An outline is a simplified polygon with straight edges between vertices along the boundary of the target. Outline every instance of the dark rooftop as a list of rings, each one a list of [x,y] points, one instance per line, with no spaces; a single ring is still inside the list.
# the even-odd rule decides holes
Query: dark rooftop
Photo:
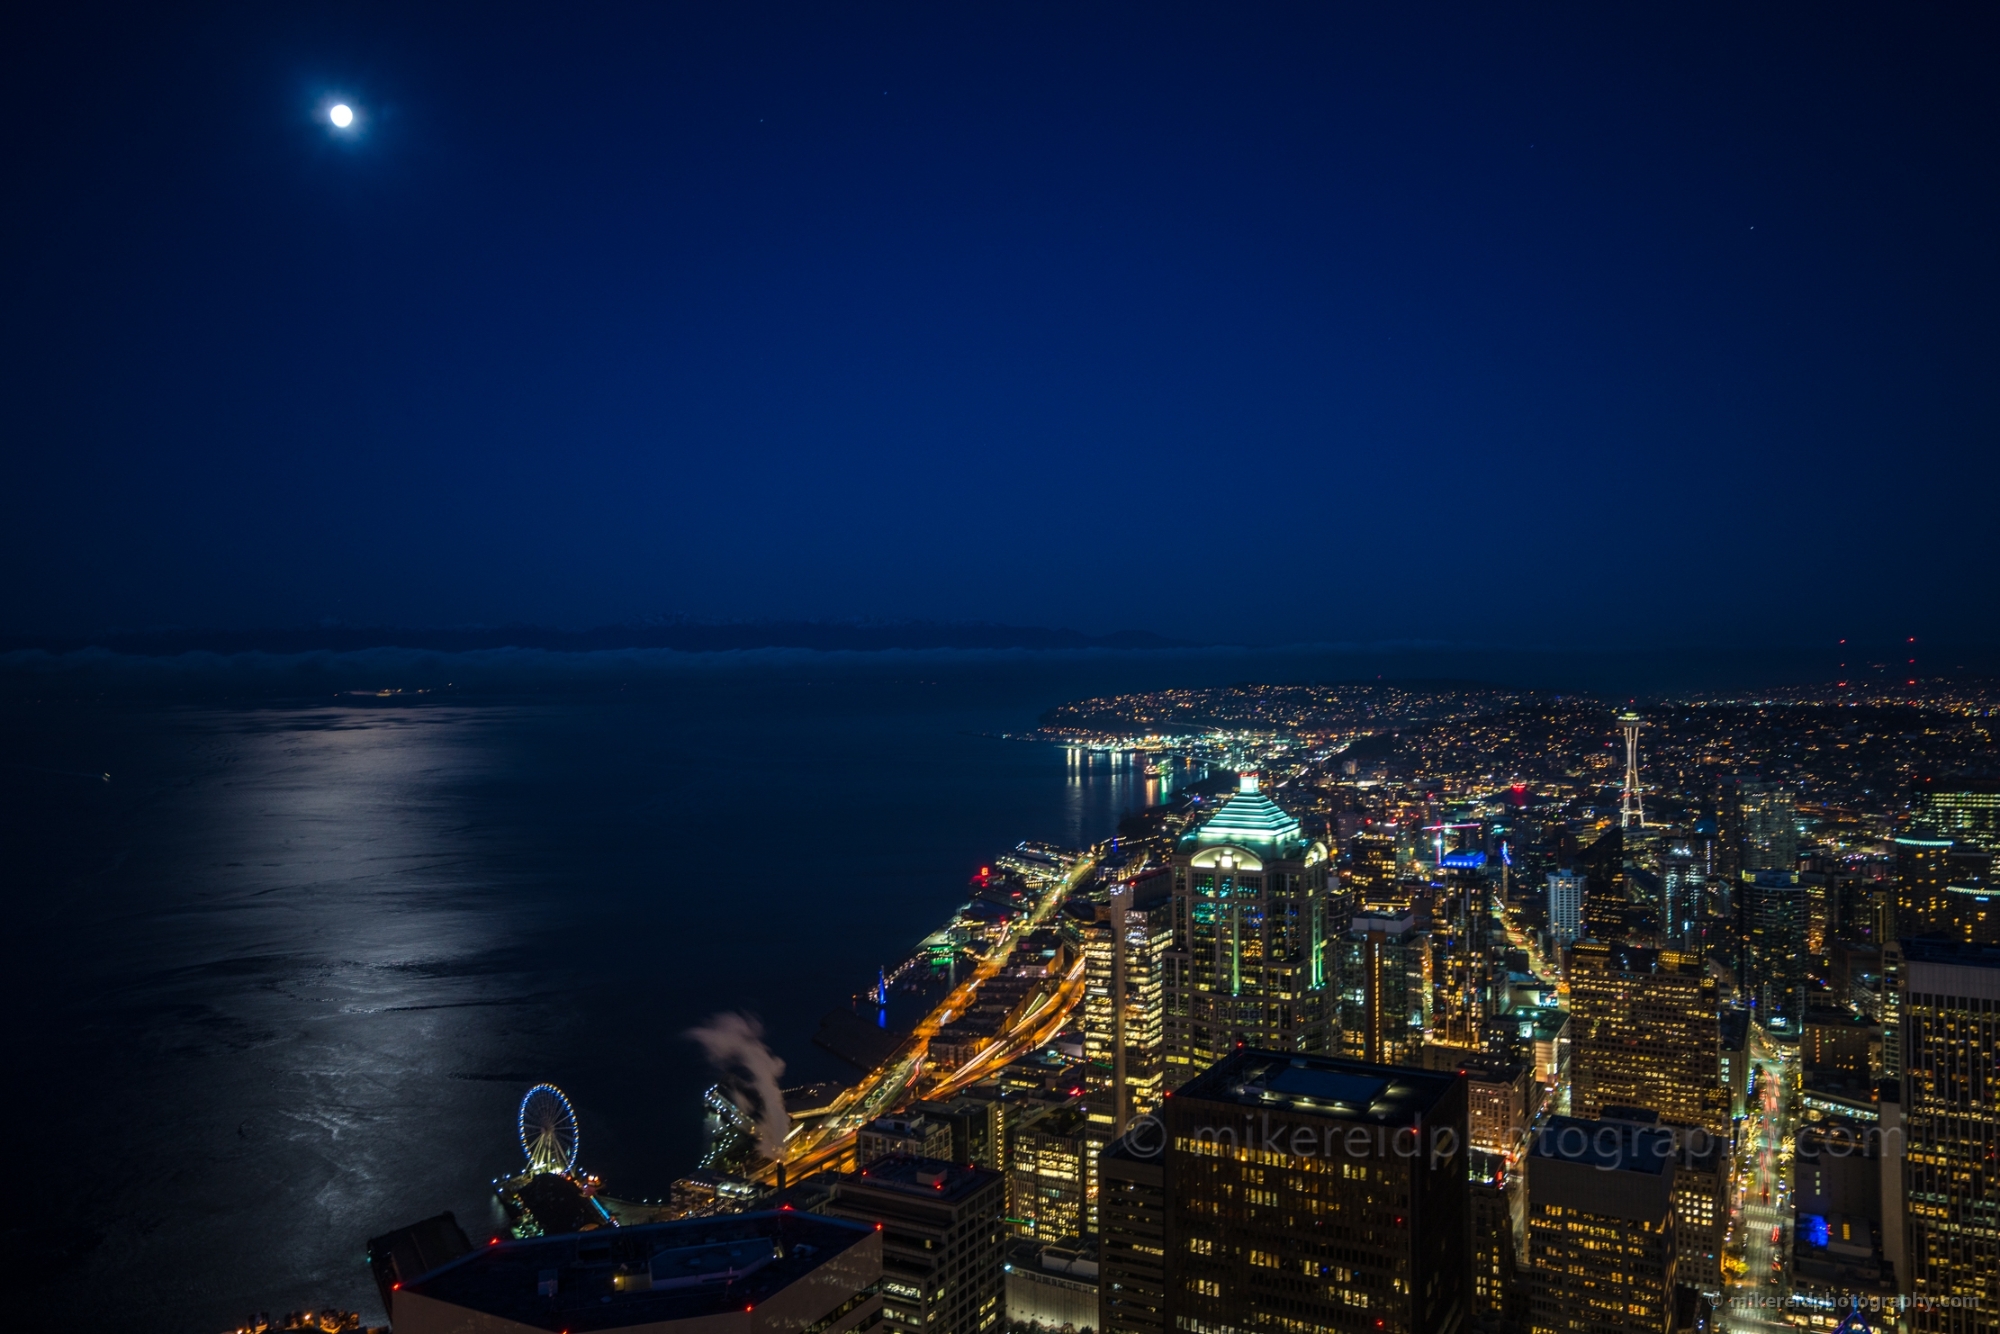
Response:
[[[1692,956],[1652,948],[1588,940],[1577,945],[1574,957],[1580,959],[1599,953],[1605,955],[1609,971],[1638,975],[1654,975],[1662,973],[1702,976],[1702,965]]]
[[[1128,1131],[1126,1135],[1108,1143],[1100,1154],[1100,1161],[1111,1160],[1142,1162],[1156,1164],[1162,1161],[1164,1144],[1159,1136]]]
[[[1453,1068],[1471,1080],[1489,1084],[1514,1084],[1528,1068],[1525,1062],[1487,1054],[1479,1054],[1460,1061]]]
[[[1972,968],[2000,968],[2000,945],[1957,942],[1941,937],[1904,938],[1900,943],[1905,960]]]
[[[1805,1023],[1807,1027],[1865,1029],[1873,1026],[1873,1021],[1843,1008],[1813,1005],[1807,1008]]]
[[[390,1305],[392,1286],[413,1280],[473,1250],[473,1245],[449,1210],[440,1214],[371,1239],[366,1243],[369,1262],[380,1291],[385,1310]]]
[[[1412,1123],[1435,1107],[1459,1078],[1454,1074],[1372,1064],[1338,1058],[1245,1048],[1236,1052],[1192,1080],[1174,1095],[1234,1103],[1257,1108],[1276,1108],[1375,1124],[1400,1125]]]
[[[895,1154],[876,1160],[857,1173],[845,1174],[842,1179],[843,1189],[859,1186],[888,1190],[950,1202],[955,1202],[972,1194],[998,1177],[997,1173],[983,1168],[956,1165],[945,1161],[902,1154]]]
[[[1659,1175],[1665,1164],[1675,1157],[1675,1135],[1667,1128],[1626,1121],[1592,1121],[1556,1115],[1532,1138],[1531,1156],[1585,1165],[1607,1171],[1627,1171],[1648,1175]]]
[[[697,1219],[499,1243],[480,1248],[403,1288],[423,1296],[537,1328],[555,1331],[603,1330],[740,1311],[777,1293],[874,1232],[864,1224],[794,1212]]]

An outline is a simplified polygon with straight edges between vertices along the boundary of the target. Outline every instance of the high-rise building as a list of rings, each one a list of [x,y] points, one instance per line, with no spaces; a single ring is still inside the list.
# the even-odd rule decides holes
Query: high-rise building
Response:
[[[1095,1237],[1055,1243],[1023,1238],[1007,1245],[1005,1266],[1006,1318],[1009,1327],[1048,1330],[1094,1328],[1099,1318],[1100,1274]]]
[[[1162,1334],[1168,1327],[1166,1299],[1166,1197],[1163,1132],[1156,1123],[1149,1123],[1108,1146],[1100,1161],[1100,1289],[1098,1329],[1101,1334]]]
[[[1441,866],[1444,882],[1436,910],[1434,1030],[1444,1043],[1473,1051],[1485,1049],[1492,1016],[1497,1012],[1493,984],[1494,969],[1491,954],[1489,893],[1485,877],[1486,855],[1478,850],[1446,853]],[[1504,968],[1499,975],[1504,988]]]
[[[1848,1008],[1832,1006],[1810,1006],[1806,1012],[1801,1044],[1804,1072],[1807,1077],[1819,1076],[1856,1085],[1869,1084],[1872,1076],[1871,1056],[1879,1058],[1880,1029]]]
[[[1809,906],[1807,889],[1797,871],[1744,870],[1737,888],[1745,929],[1739,990],[1750,1001],[1755,1019],[1772,1032],[1794,1037],[1801,1031],[1808,992],[1807,922]]]
[[[1557,1116],[1537,1135],[1527,1159],[1531,1334],[1609,1334],[1613,1331],[1651,1331],[1668,1334],[1673,1326],[1677,1255],[1673,1186],[1676,1164],[1671,1131],[1660,1127]]]
[[[1732,1119],[1743,1115],[1749,1088],[1751,1066],[1748,1057],[1749,1015],[1741,1009],[1729,1008],[1721,1011],[1719,1017],[1719,1050],[1721,1079],[1727,1100],[1726,1111]]]
[[[1168,955],[1166,983],[1166,1084],[1170,1089],[1219,1060],[1241,1043],[1283,1050],[1323,1053],[1332,1047],[1335,1002],[1327,964],[1329,863],[1325,846],[1300,834],[1300,824],[1260,791],[1256,774],[1243,775],[1239,791],[1213,816],[1179,841],[1173,860],[1173,946]]]
[[[1572,1108],[1579,1117],[1597,1120],[1610,1105],[1651,1109],[1665,1120],[1702,1127],[1714,1135],[1728,1135],[1728,1098],[1721,1084],[1719,1013],[1715,989],[1699,959],[1685,954],[1586,941],[1573,949],[1570,982],[1572,1013]]]
[[[1933,930],[1952,939],[1967,943],[2000,943],[2000,879],[1994,875],[1995,854],[1983,847],[1957,841],[1945,856],[1946,884],[1942,908]]]
[[[1422,1043],[1429,987],[1430,941],[1428,933],[1416,930],[1414,917],[1408,913],[1392,918],[1358,916],[1351,920],[1347,934],[1335,942],[1333,965],[1338,1009],[1339,1054],[1352,1059],[1384,1064],[1412,1064]]]
[[[1120,1073],[1119,1052],[1122,1038],[1125,1116],[1143,1115],[1156,1105],[1163,1091],[1165,1026],[1164,983],[1167,956],[1172,947],[1173,902],[1164,873],[1137,885],[1131,907],[1121,909],[1123,895],[1101,909],[1101,918],[1084,929],[1086,974],[1082,1011],[1089,1109],[1094,1120],[1114,1130],[1118,1119],[1116,1088]],[[1114,917],[1122,910],[1125,914],[1125,955],[1121,962],[1113,952]],[[1122,971],[1125,1003],[1122,1025],[1111,1000]],[[1157,893],[1146,894],[1147,885],[1157,885]]]
[[[1902,988],[1905,964],[1901,940],[1891,937],[1883,947],[1879,1019],[1882,1030],[1881,1058],[1883,1078],[1899,1082],[1903,1072],[1903,1045],[1901,1035]]]
[[[1101,1148],[1108,1139],[1101,1125],[1093,1122],[1084,1104],[1076,1102],[1037,1117],[1025,1118],[1010,1128],[1008,1158],[1008,1219],[1015,1232],[1044,1240],[1054,1240],[1096,1231],[1097,1186],[1096,1169]]]
[[[1804,929],[1804,944],[1811,963],[1827,959],[1834,932],[1836,906],[1829,877],[1824,874],[1800,872],[1799,881],[1805,893],[1807,906]]]
[[[1517,1160],[1524,1142],[1533,1101],[1533,1072],[1526,1062],[1439,1045],[1426,1044],[1418,1055],[1423,1068],[1455,1073],[1467,1080],[1468,1130],[1471,1148],[1497,1161]]]
[[[1830,894],[1833,942],[1866,947],[1879,946],[1874,902],[1879,883],[1869,876],[1854,872],[1837,871],[1830,881]]]
[[[946,1099],[920,1101],[912,1105],[912,1112],[948,1125],[951,1135],[951,1151],[943,1156],[956,1163],[976,1165],[999,1171],[1005,1168],[1006,1103],[998,1088],[979,1083]]]
[[[1470,1292],[1472,1327],[1484,1334],[1510,1334],[1519,1323],[1521,1290],[1518,1280],[1519,1249],[1516,1236],[1515,1202],[1521,1193],[1516,1182],[1508,1177],[1503,1159],[1475,1148],[1469,1155],[1468,1184],[1472,1266]]]
[[[1675,1161],[1671,1192],[1674,1219],[1677,1283],[1717,1299],[1722,1295],[1722,1247],[1730,1214],[1729,1178],[1731,1141],[1699,1127],[1661,1121],[1657,1114],[1647,1109],[1607,1107],[1603,1121],[1643,1127],[1658,1127],[1668,1132],[1671,1139],[1646,1141],[1656,1148],[1671,1148]]]
[[[1670,1125],[1665,1127],[1676,1134],[1680,1146],[1673,1185],[1678,1283],[1717,1299],[1722,1296],[1722,1250],[1730,1215],[1730,1141],[1696,1127]]]
[[[1921,1334],[1991,1334],[2000,1328],[2000,1125],[2000,947],[1925,940],[1903,941],[1902,1009],[1904,1154],[1902,1168],[1911,1328]]]
[[[1662,891],[1661,919],[1662,935],[1668,947],[1687,953],[1704,953],[1703,925],[1706,876],[1701,857],[1693,842],[1676,839],[1669,843],[1663,856],[1660,875]]]
[[[918,1115],[886,1115],[861,1127],[857,1133],[855,1159],[860,1166],[894,1154],[954,1160],[952,1127],[946,1121]]]
[[[1948,893],[1952,877],[1951,854],[1955,842],[1947,838],[1908,836],[1895,839],[1896,878],[1892,920],[1887,927],[1890,940],[1919,936],[1947,930],[1949,914]]]
[[[1907,1291],[1908,1267],[1906,1249],[1908,1231],[1904,1198],[1904,1153],[1907,1146],[1907,1133],[1901,1107],[1902,1085],[1900,1078],[1886,1078],[1878,1084],[1879,1098],[1877,1107],[1880,1136],[1876,1144],[1881,1225],[1881,1246],[1885,1264],[1894,1278],[1899,1292]]]
[[[1635,906],[1631,895],[1632,879],[1626,856],[1626,830],[1613,827],[1577,854],[1575,869],[1584,875],[1585,887],[1581,916],[1581,937],[1602,941],[1624,941],[1635,927]]]
[[[1003,1215],[1006,1203],[1005,1181],[997,1171],[901,1156],[880,1160],[856,1172],[841,1174],[826,1214],[881,1226],[881,1288],[884,1315],[898,1334],[974,1334],[998,1328],[1004,1318]]]
[[[475,1248],[452,1263],[398,1284],[391,1296],[391,1317],[398,1334],[458,1334],[478,1330],[640,1330],[665,1334],[733,1328],[752,1334],[810,1329],[826,1334],[857,1334],[880,1324],[883,1315],[884,1233],[871,1226],[797,1211],[713,1217],[530,1238]]]
[[[1989,884],[1970,886],[1953,884],[1948,891],[1948,917],[1944,934],[1957,941],[1973,944],[2000,944],[2000,888]]]
[[[1549,927],[1553,943],[1559,951],[1579,939],[1582,927],[1582,912],[1586,878],[1571,870],[1558,870],[1547,875],[1547,903]]]
[[[1794,1165],[1796,1230],[1791,1273],[1794,1323],[1809,1329],[1833,1330],[1859,1298],[1865,1309],[1894,1310],[1898,1294],[1894,1271],[1886,1257],[1883,1242],[1880,1150],[1883,1138],[1877,1127],[1850,1120],[1830,1118],[1812,1121],[1797,1132]]]
[[[1258,1329],[1339,1331],[1343,1334],[1449,1334],[1468,1323],[1470,1275],[1466,1124],[1463,1081],[1454,1076],[1287,1052],[1243,1049],[1198,1076],[1166,1100],[1167,1302],[1174,1328],[1192,1334]]]
[[[1409,908],[1409,902],[1400,885],[1396,837],[1389,832],[1364,831],[1354,836],[1347,844],[1348,868],[1342,877],[1353,901],[1355,911],[1376,911],[1392,913]]]
[[[1919,825],[1939,838],[1946,838],[1991,852],[2000,852],[2000,790],[1959,785],[1927,789],[1919,795]]]
[[[1725,809],[1733,809],[1736,871],[1795,870],[1797,861],[1797,821],[1796,796],[1788,784],[1750,779],[1733,779],[1725,795]]]

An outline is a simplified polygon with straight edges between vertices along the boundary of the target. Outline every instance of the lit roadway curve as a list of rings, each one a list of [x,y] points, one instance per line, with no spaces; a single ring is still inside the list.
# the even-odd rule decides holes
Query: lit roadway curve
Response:
[[[1053,992],[996,1039],[973,1061],[926,1087],[922,1083],[922,1065],[929,1043],[946,1022],[969,1007],[979,986],[999,972],[1017,939],[1040,926],[1095,868],[1095,856],[1086,856],[1044,894],[1026,916],[1009,926],[1005,936],[914,1030],[907,1048],[840,1096],[829,1115],[816,1126],[798,1131],[786,1142],[783,1164],[788,1180],[796,1181],[838,1160],[847,1150],[860,1126],[892,1109],[914,1083],[924,1097],[944,1096],[992,1072],[1008,1060],[1042,1045],[1061,1030],[1084,993],[1085,959],[1079,958]],[[766,1161],[751,1171],[753,1179],[775,1183],[779,1164]]]
[[[1780,1304],[1788,1292],[1788,1260],[1793,1229],[1793,1203],[1790,1192],[1790,1112],[1788,1101],[1792,1053],[1766,1040],[1754,1024],[1750,1043],[1752,1055],[1765,1074],[1757,1082],[1757,1101],[1749,1108],[1734,1174],[1731,1225],[1724,1253],[1740,1256],[1744,1266],[1740,1277],[1726,1285],[1724,1327],[1729,1332],[1790,1330]]]

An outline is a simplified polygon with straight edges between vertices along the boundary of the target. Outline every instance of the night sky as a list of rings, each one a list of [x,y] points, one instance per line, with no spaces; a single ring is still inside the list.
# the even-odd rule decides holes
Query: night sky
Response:
[[[146,626],[605,624],[643,616],[941,618],[1269,642],[1411,639],[1553,644],[1821,644],[1843,634],[1993,642],[2000,41],[1984,7],[1150,5],[638,6],[11,6],[0,28],[4,251],[0,251],[0,630],[32,633]],[[328,123],[335,101],[358,111],[350,133]]]

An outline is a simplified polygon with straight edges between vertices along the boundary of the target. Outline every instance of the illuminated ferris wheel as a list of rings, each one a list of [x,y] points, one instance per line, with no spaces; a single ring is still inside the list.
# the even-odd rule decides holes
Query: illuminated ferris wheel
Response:
[[[574,1170],[578,1149],[577,1123],[572,1105],[560,1089],[550,1084],[539,1084],[528,1091],[520,1106],[518,1121],[520,1143],[527,1160],[527,1172],[531,1175],[550,1173],[562,1175]]]

